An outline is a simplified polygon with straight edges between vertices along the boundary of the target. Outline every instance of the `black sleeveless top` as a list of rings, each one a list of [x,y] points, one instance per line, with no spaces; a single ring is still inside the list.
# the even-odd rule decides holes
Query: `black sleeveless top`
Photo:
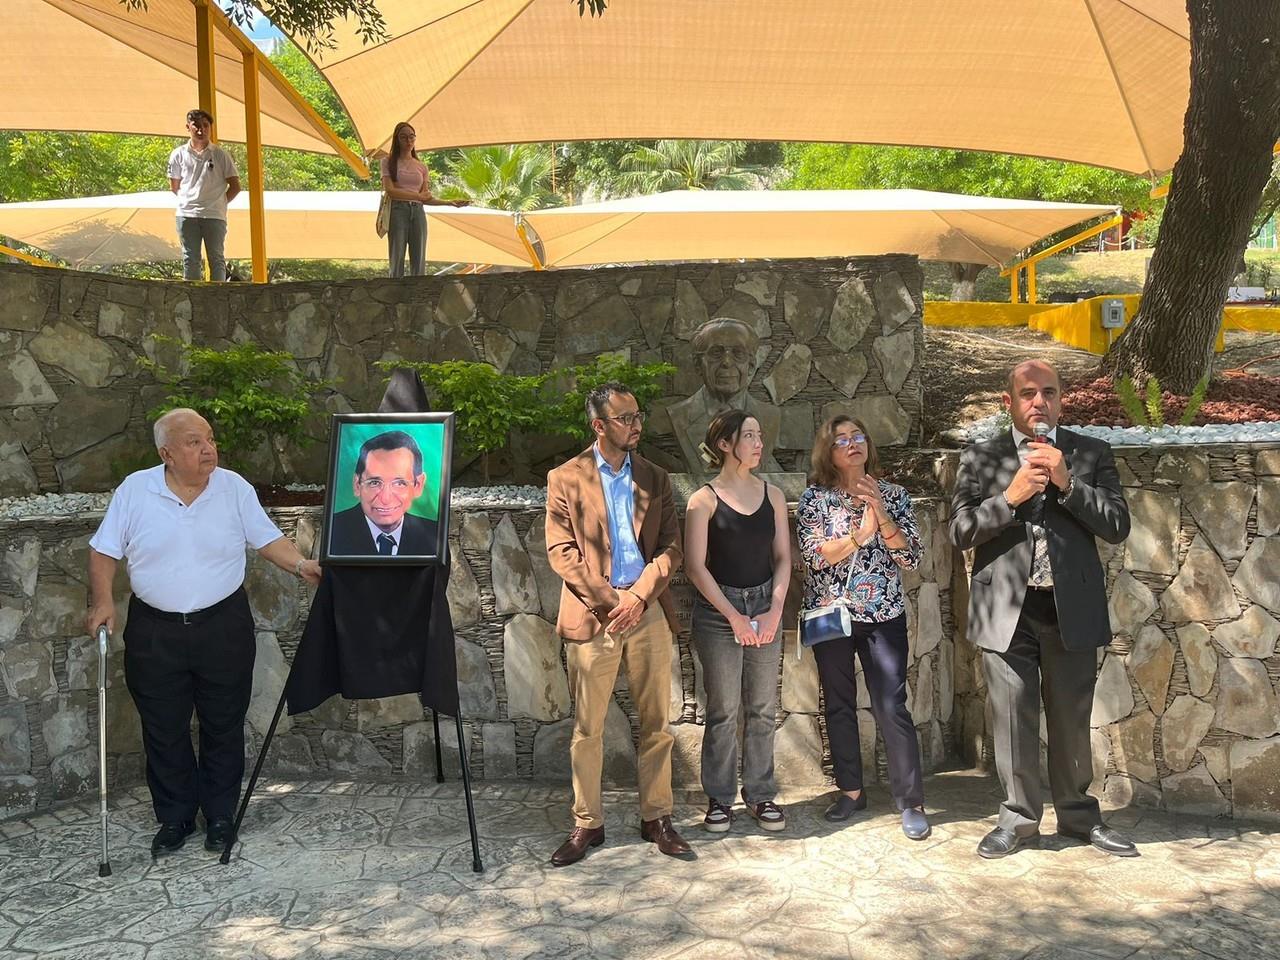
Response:
[[[759,586],[772,578],[772,543],[775,533],[775,518],[766,483],[761,505],[750,516],[739,513],[722,500],[711,485],[707,483],[717,500],[717,507],[708,523],[706,567],[718,584],[740,588]]]

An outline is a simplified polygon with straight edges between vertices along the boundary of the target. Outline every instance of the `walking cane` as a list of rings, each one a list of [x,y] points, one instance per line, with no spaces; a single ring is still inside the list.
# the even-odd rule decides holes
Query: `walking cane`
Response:
[[[99,786],[100,821],[101,842],[99,872],[99,877],[109,877],[112,872],[109,860],[108,847],[108,818],[107,799],[108,795],[106,737],[106,707],[107,655],[110,635],[106,624],[101,624],[97,631],[97,642],[99,658],[98,671],[98,704]]]

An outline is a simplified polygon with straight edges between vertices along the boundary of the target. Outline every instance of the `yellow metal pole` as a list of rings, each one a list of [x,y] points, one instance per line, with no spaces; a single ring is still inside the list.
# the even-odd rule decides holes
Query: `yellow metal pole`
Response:
[[[1037,303],[1036,272],[1036,265],[1032,263],[1026,267],[1027,279],[1027,302],[1031,304]]]
[[[265,237],[264,182],[261,130],[260,97],[258,60],[251,52],[243,51],[242,56],[245,104],[246,154],[249,197],[249,213],[253,283],[266,283],[268,279]]]
[[[4,255],[16,258],[33,265],[50,268],[58,268],[59,265],[24,252],[15,249],[5,244],[0,244],[0,255]]]
[[[527,234],[527,228],[523,221],[517,220],[516,225],[516,229],[518,236],[525,248],[527,254],[533,267],[537,271],[543,271],[545,268]]]
[[[1019,281],[1018,277],[1019,271],[1015,267],[1010,273],[1010,302],[1015,304],[1019,302]]]
[[[195,11],[195,20],[197,51],[197,73],[199,108],[209,114],[213,119],[211,139],[217,141],[216,87],[214,46],[215,29],[213,11],[208,0],[193,0]]]
[[[1082,241],[1112,228],[1123,224],[1123,216],[1118,214],[1108,220],[1078,233],[1001,271],[1000,276],[1005,276],[1022,268],[1028,267],[1061,251],[1071,247]]]

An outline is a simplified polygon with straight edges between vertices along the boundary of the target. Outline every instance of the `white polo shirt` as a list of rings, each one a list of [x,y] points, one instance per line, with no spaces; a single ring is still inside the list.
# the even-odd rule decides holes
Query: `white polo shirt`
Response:
[[[116,490],[101,525],[89,542],[92,549],[117,560],[125,558],[133,592],[145,603],[164,612],[187,613],[207,608],[227,597],[243,584],[246,564],[246,546],[258,550],[284,535],[264,511],[251,484],[232,471],[216,467],[201,495],[188,507],[165,483],[163,464],[130,474]]]
[[[172,150],[168,162],[167,177],[181,181],[177,195],[177,217],[227,220],[226,193],[229,179],[238,175],[234,162],[227,152],[215,144],[211,144],[202,152],[193,151],[189,141]]]

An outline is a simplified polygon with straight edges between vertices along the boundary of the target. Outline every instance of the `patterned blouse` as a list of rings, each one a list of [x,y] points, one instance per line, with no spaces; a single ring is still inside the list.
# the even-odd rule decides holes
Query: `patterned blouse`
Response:
[[[855,622],[886,622],[903,614],[905,598],[898,567],[918,568],[922,554],[921,538],[909,495],[902,487],[879,479],[882,498],[888,514],[909,541],[905,547],[894,549],[887,547],[879,532],[872,541],[835,566],[828,564],[819,551],[820,545],[832,539],[844,537],[861,522],[864,505],[852,496],[839,490],[811,485],[801,495],[796,512],[797,534],[801,553],[809,572],[805,581],[802,607],[807,611],[835,602],[843,596]]]

